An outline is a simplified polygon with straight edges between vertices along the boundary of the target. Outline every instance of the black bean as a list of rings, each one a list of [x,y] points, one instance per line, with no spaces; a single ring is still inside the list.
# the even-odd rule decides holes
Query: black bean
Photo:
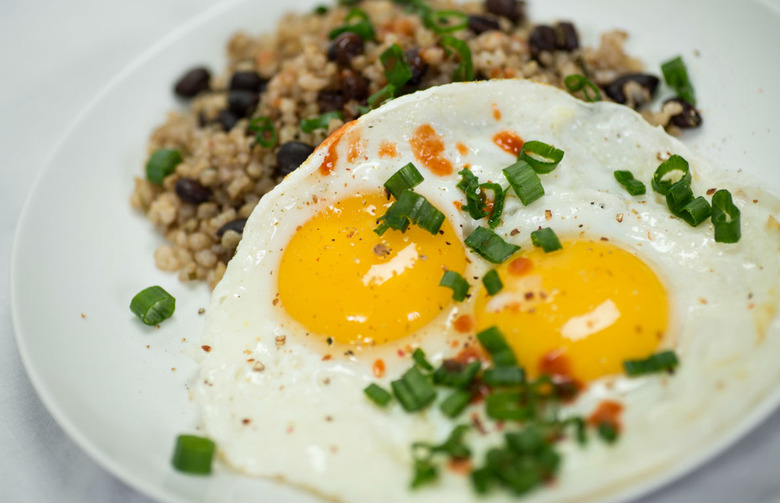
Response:
[[[217,230],[216,235],[221,238],[227,230],[232,230],[242,235],[247,219],[245,218],[240,218],[229,222],[225,224]]]
[[[620,76],[604,88],[607,95],[617,103],[628,104],[636,108],[652,99],[659,83],[659,79],[655,75],[634,73]],[[629,95],[626,90],[630,91],[631,82],[639,86],[640,93],[635,92],[638,88],[634,87],[634,92]]]
[[[702,119],[701,115],[697,109],[687,101],[679,97],[675,97],[664,102],[664,105],[671,102],[676,103],[682,106],[683,110],[670,118],[670,123],[680,128],[686,129],[699,127],[702,123]]]
[[[221,110],[217,116],[216,121],[222,128],[225,132],[232,130],[238,121],[239,117],[229,110]]]
[[[473,15],[468,16],[468,29],[477,35],[489,31],[500,30],[500,24],[494,19],[489,17]]]
[[[428,68],[428,64],[420,55],[420,51],[418,47],[413,47],[405,51],[405,55],[412,72],[412,77],[407,81],[406,85],[415,86],[420,84]]]
[[[529,37],[529,45],[532,58],[538,61],[541,53],[547,51],[554,51],[557,47],[555,30],[551,26],[545,25],[537,25],[532,31]]]
[[[229,84],[229,90],[240,90],[249,91],[257,93],[263,93],[268,82],[257,73],[252,71],[240,71],[233,74]]]
[[[324,113],[335,110],[342,111],[347,101],[344,96],[341,90],[324,90],[319,92],[317,99],[317,101],[320,113]]]
[[[315,149],[310,145],[296,141],[291,141],[282,145],[277,152],[277,164],[275,168],[275,174],[278,176],[285,176],[297,169],[312,153]]]
[[[228,92],[227,101],[228,99],[228,109],[238,117],[241,118],[249,116],[255,111],[259,100],[259,96],[256,92],[241,90],[233,90]]]
[[[175,191],[177,195],[183,202],[193,204],[199,204],[208,201],[211,197],[211,190],[204,186],[194,179],[185,177],[178,180],[175,185]]]
[[[525,16],[524,10],[525,6],[525,2],[517,0],[485,0],[485,6],[487,11],[493,14],[506,17],[515,24],[518,24],[524,20]]]
[[[336,37],[331,43],[327,52],[328,59],[332,61],[336,61],[339,65],[347,67],[351,65],[351,60],[356,56],[363,53],[364,49],[363,39],[358,35],[352,32],[344,32]]]
[[[353,99],[359,101],[361,101],[368,97],[369,93],[369,82],[360,73],[350,69],[343,69],[339,76],[339,81],[341,92],[346,101]]]
[[[573,51],[579,48],[579,41],[578,34],[573,24],[569,22],[559,22],[555,25],[556,39],[556,47],[561,50],[569,52]]]
[[[203,67],[198,67],[190,70],[181,77],[175,84],[174,91],[177,96],[184,98],[191,98],[204,91],[209,90],[211,75],[207,68]]]

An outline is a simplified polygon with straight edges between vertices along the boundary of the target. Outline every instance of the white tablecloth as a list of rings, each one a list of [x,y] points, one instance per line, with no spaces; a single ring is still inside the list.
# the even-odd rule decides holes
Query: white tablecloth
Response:
[[[101,0],[4,0],[0,4],[0,168],[2,175],[0,198],[0,284],[8,285],[10,254],[16,223],[27,194],[67,126],[109,79],[164,35],[220,0],[135,0],[122,2]],[[0,458],[0,502],[68,503],[111,502],[131,503],[152,501],[102,469],[66,436],[41,403],[25,373],[14,341],[7,286],[0,288]],[[775,411],[768,420],[732,448],[685,478],[643,499],[641,503],[680,501],[716,503],[738,501],[780,502],[780,411]],[[780,0],[764,0],[780,6]]]

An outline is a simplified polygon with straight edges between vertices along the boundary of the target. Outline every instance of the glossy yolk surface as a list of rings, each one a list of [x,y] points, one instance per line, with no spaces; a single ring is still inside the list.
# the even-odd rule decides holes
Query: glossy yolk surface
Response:
[[[349,197],[334,204],[319,213],[298,229],[284,251],[278,277],[279,295],[286,311],[312,332],[330,337],[338,342],[350,344],[382,343],[403,337],[426,325],[451,303],[452,290],[438,286],[445,268],[463,274],[466,263],[465,250],[447,220],[436,235],[411,224],[405,233],[389,229],[380,237],[374,231],[377,219],[392,204],[381,193]]]
[[[605,375],[622,372],[622,363],[628,359],[644,359],[654,353],[667,328],[668,314],[668,300],[663,286],[652,270],[636,256],[612,244],[600,241],[563,242],[563,250],[547,253],[538,248],[514,256],[497,269],[505,288],[491,298],[483,288],[478,297],[475,309],[478,331],[497,325],[513,349],[519,362],[532,377],[542,373],[562,374],[580,381],[588,381]]]

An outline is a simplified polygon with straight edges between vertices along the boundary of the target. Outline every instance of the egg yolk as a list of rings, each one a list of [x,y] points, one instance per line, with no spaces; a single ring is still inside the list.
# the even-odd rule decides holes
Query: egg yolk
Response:
[[[382,194],[355,195],[342,200],[321,211],[299,228],[283,252],[278,278],[279,296],[286,311],[309,330],[345,344],[365,344],[382,343],[404,337],[426,325],[451,303],[452,291],[438,285],[445,270],[453,270],[463,274],[466,264],[465,252],[450,223],[446,221],[435,235],[412,224],[404,233],[390,229],[381,236],[376,234],[377,220],[392,203]]]
[[[542,374],[559,374],[584,382],[603,376],[621,372],[624,360],[646,358],[654,353],[667,328],[668,302],[664,287],[651,269],[636,256],[610,243],[602,241],[564,241],[562,250],[546,253],[539,248],[517,255],[497,268],[504,288],[491,298],[483,288],[476,301],[475,314],[478,331],[495,325],[501,330],[520,363],[532,377]]]

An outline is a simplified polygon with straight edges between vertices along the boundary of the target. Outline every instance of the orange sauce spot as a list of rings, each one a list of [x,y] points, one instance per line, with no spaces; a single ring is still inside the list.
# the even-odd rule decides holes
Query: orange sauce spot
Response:
[[[608,424],[619,430],[620,428],[620,416],[624,406],[618,402],[610,400],[603,400],[593,413],[589,417],[587,421],[589,425],[595,426],[597,427],[602,424]]]
[[[462,210],[464,205],[459,201],[453,201],[453,205],[460,211]]]
[[[508,131],[502,131],[493,136],[493,140],[496,145],[506,152],[511,154],[517,156],[522,148],[524,142],[515,132],[507,130]]]
[[[467,333],[473,330],[474,324],[474,320],[472,316],[466,314],[460,316],[454,320],[453,325],[456,331],[463,333]]]
[[[384,362],[382,359],[378,359],[373,363],[372,370],[375,377],[380,378],[385,374],[386,367]]]
[[[460,142],[456,143],[456,148],[461,155],[464,156],[468,154],[468,147],[464,144]]]
[[[360,132],[360,130],[356,129],[350,132],[348,136],[348,141],[349,141],[347,157],[348,162],[353,163],[359,157],[363,154],[364,148]]]
[[[488,361],[487,357],[480,348],[475,345],[470,345],[464,348],[452,359],[459,363],[466,364],[470,363],[474,361]]]
[[[562,352],[555,350],[549,352],[542,357],[538,365],[540,374],[544,374],[554,376],[570,376],[570,361]]]
[[[496,103],[492,103],[491,107],[493,111],[493,116],[497,121],[501,119],[502,118],[502,114]]]
[[[382,158],[388,157],[391,158],[396,158],[398,155],[397,147],[395,143],[387,140],[383,140],[380,145],[378,152],[379,157]]]
[[[461,475],[469,475],[472,471],[472,461],[468,458],[454,458],[454,457],[450,459],[448,467],[454,473]]]
[[[456,348],[460,345],[460,341],[456,340],[452,340],[450,343],[451,348],[455,349]]]
[[[416,159],[424,166],[435,174],[440,176],[452,174],[453,169],[451,161],[444,156],[444,152],[445,148],[443,138],[428,124],[423,124],[415,129],[414,133],[409,142]]]
[[[520,257],[514,260],[508,265],[508,270],[512,275],[521,276],[530,272],[533,268],[533,264],[531,260],[525,257]]]
[[[354,123],[354,120],[346,123],[340,128],[334,132],[327,138],[315,149],[315,153],[321,149],[326,149],[327,152],[319,168],[320,173],[323,175],[327,175],[332,172],[338,159],[337,147],[342,137]]]

